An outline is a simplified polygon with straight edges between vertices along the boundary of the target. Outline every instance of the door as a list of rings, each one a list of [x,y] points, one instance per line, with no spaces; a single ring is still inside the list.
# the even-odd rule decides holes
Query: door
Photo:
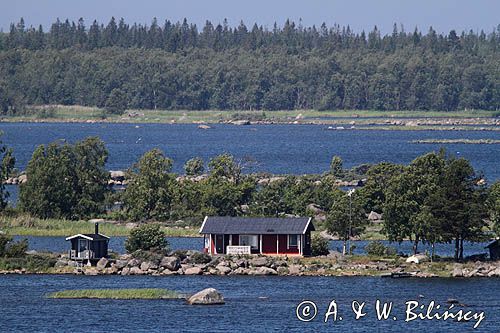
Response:
[[[78,244],[78,258],[86,258],[89,248],[89,244],[88,240],[84,239],[79,239]]]
[[[224,252],[224,236],[219,234],[218,234],[216,235],[215,236],[215,241],[216,253],[219,254],[223,254]]]

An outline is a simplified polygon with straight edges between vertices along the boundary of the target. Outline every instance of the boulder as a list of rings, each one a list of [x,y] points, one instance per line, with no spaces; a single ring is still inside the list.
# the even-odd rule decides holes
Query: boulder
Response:
[[[275,275],[279,274],[273,269],[268,267],[260,267],[253,269],[248,272],[248,275]]]
[[[116,269],[120,270],[127,266],[128,260],[123,260],[119,259],[121,260],[116,260],[116,262],[112,264],[112,266],[118,268]]]
[[[258,257],[251,259],[249,262],[250,265],[254,267],[258,267],[265,266],[268,264],[268,261],[266,257]]]
[[[230,273],[232,271],[231,268],[230,268],[226,266],[221,265],[217,265],[216,268],[221,275],[225,275]]]
[[[192,305],[211,305],[224,304],[224,298],[221,293],[219,293],[216,289],[212,288],[207,288],[195,294],[188,298],[188,303]]]
[[[171,271],[176,271],[181,267],[180,264],[180,260],[179,258],[174,256],[169,256],[171,257],[163,257],[163,258],[160,263],[160,267],[162,267],[166,268]]]
[[[107,259],[103,257],[97,262],[96,267],[98,271],[103,271],[107,266],[108,268],[109,263],[108,259]]]
[[[498,267],[494,269],[489,272],[488,272],[487,276],[490,277],[500,277],[500,267]]]
[[[289,269],[286,267],[278,267],[277,270],[278,275],[288,275],[289,273]]]
[[[135,258],[131,260],[127,263],[128,267],[139,267],[141,265],[141,261],[139,259],[135,259]]]
[[[240,267],[236,269],[229,273],[231,275],[248,275],[249,271],[250,270],[242,267]]]
[[[288,268],[289,275],[300,275],[302,270],[302,267],[299,265],[290,265]]]
[[[202,125],[198,125],[198,129],[211,129],[211,127],[207,125],[201,124]]]
[[[132,266],[134,267],[131,267],[129,271],[129,275],[143,275],[145,272],[138,267],[136,266]],[[122,276],[123,274],[123,269],[122,271]]]
[[[232,124],[237,125],[250,125],[250,121],[248,120],[234,120],[236,121],[232,121]]]
[[[200,267],[196,266],[194,267],[187,268],[184,270],[184,274],[187,275],[201,275],[202,273],[202,269]]]
[[[368,220],[369,220],[373,222],[377,222],[381,220],[382,220],[382,214],[380,214],[374,211],[371,211],[368,216]]]
[[[321,207],[317,205],[312,203],[312,204],[307,205],[307,207],[306,209],[310,211],[314,214],[316,215],[319,214],[325,214],[325,212]]]
[[[424,254],[418,254],[410,256],[406,259],[406,263],[411,263],[418,264],[424,262],[426,262],[430,260],[428,256]]]
[[[141,263],[140,268],[143,271],[149,271],[147,270],[154,268],[151,266],[156,266],[157,269],[157,265],[153,265],[153,263],[149,261],[145,261]]]
[[[96,268],[92,267],[86,267],[83,271],[84,275],[94,276],[98,275],[98,270],[97,272]]]
[[[27,181],[27,175],[25,174],[20,175],[17,179],[18,183],[21,184],[26,183]]]
[[[119,170],[117,171],[110,171],[110,178],[114,180],[123,180],[125,177],[125,172]]]

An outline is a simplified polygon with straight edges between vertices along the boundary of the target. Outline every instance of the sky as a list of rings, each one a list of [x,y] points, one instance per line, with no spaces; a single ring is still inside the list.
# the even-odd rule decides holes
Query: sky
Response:
[[[212,23],[221,23],[226,17],[231,26],[237,26],[242,19],[248,27],[255,22],[271,29],[275,21],[281,26],[287,18],[297,22],[301,19],[304,26],[321,25],[322,21],[330,26],[336,23],[342,26],[348,25],[356,32],[372,30],[375,25],[384,33],[392,32],[393,23],[403,24],[406,31],[412,31],[416,27],[425,32],[431,26],[439,32],[446,33],[453,29],[460,31],[467,30],[491,32],[500,22],[500,0],[494,0],[319,0],[140,0],[0,0],[0,29],[8,32],[10,23],[19,21],[22,16],[28,26],[42,24],[45,30],[50,29],[50,24],[59,18],[63,21],[67,18],[76,22],[81,16],[89,27],[94,19],[107,24],[112,16],[118,19],[122,17],[129,23],[150,23],[153,17],[157,17],[159,23],[163,23],[165,19],[180,21],[184,18],[200,27],[209,19]]]

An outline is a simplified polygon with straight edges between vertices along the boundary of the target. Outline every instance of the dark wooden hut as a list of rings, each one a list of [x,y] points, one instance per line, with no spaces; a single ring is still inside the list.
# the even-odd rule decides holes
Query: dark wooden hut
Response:
[[[485,247],[489,249],[490,257],[491,260],[499,260],[500,258],[500,240],[496,239],[498,240],[496,240],[492,242],[487,246]]]
[[[108,256],[108,247],[109,237],[99,233],[99,226],[97,222],[95,225],[95,232],[92,234],[77,234],[66,238],[66,240],[71,242],[71,249],[69,252],[69,258],[72,260],[79,261],[83,263],[91,264],[96,262],[100,259]]]

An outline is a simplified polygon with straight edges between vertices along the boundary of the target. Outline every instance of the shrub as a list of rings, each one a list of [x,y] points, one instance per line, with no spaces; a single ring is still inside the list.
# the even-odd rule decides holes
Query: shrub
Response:
[[[366,251],[368,255],[379,256],[393,256],[396,254],[396,250],[394,247],[386,246],[380,241],[374,241],[369,243],[369,244],[365,246],[365,251]]]
[[[199,252],[194,252],[189,258],[189,262],[195,264],[205,264],[210,262],[212,258],[208,254]]]
[[[16,242],[11,242],[6,246],[5,251],[5,255],[8,257],[13,258],[17,258],[25,256],[26,252],[28,249],[28,243],[27,239],[23,239],[23,240]]]
[[[162,259],[166,254],[166,250],[151,252],[152,251],[138,250],[134,252],[133,251],[132,255],[134,258],[139,259],[142,261],[147,261],[158,264],[160,263]]]
[[[327,239],[318,234],[316,234],[312,237],[311,246],[311,252],[312,256],[316,256],[327,255],[329,252],[329,243]]]
[[[204,170],[204,163],[202,159],[198,157],[196,157],[187,161],[184,167],[186,175],[191,176],[197,176],[203,174]]]
[[[0,234],[0,257],[4,257],[15,258],[24,257],[26,252],[28,248],[28,241],[25,239],[21,241],[16,242],[12,242],[12,237],[10,236]]]
[[[160,225],[156,224],[145,224],[135,228],[130,232],[130,236],[126,239],[125,247],[128,253],[134,252],[138,250],[151,251],[162,251],[168,249],[168,244],[165,233],[160,229]]]

